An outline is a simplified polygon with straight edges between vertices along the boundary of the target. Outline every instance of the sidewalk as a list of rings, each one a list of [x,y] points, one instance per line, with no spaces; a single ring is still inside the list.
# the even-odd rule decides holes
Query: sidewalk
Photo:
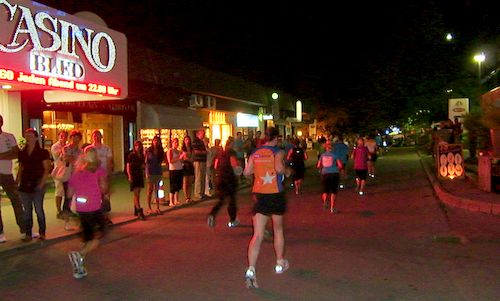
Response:
[[[477,166],[465,164],[466,176],[464,179],[444,179],[438,178],[434,169],[434,163],[431,155],[424,155],[419,153],[420,161],[426,173],[428,178],[434,189],[435,193],[441,202],[448,206],[459,208],[475,212],[480,212],[500,216],[500,194],[493,192],[487,192],[479,189],[477,185]]]
[[[22,242],[18,227],[15,221],[13,210],[9,199],[3,196],[0,203],[4,227],[4,232],[7,238],[7,243],[0,243],[0,257],[12,255],[22,250],[29,248],[36,249],[48,244],[51,244],[71,238],[77,237],[80,231],[77,220],[72,220],[71,224],[74,230],[68,231],[64,229],[64,221],[56,218],[56,211],[54,191],[54,187],[49,187],[45,195],[44,201],[44,205],[47,227],[46,240],[42,242],[35,238],[30,242]],[[121,224],[138,221],[138,218],[133,215],[133,194],[129,190],[129,184],[124,173],[113,176],[111,188],[111,196],[112,210],[109,216],[113,222],[113,226],[117,226]],[[188,203],[183,203],[178,206],[172,207],[160,205],[160,209],[164,215],[171,211],[177,210],[203,202],[215,199],[215,197],[211,197],[200,201],[195,201]],[[317,159],[317,152],[314,150],[307,150],[309,158],[306,163],[306,167],[310,167],[315,166]],[[146,187],[141,192],[141,207],[146,208]],[[33,232],[38,232],[38,224],[36,219],[36,215],[33,211]],[[164,187],[168,200],[168,177],[164,177],[165,186]],[[241,190],[249,187],[249,180],[238,187]],[[183,192],[181,190],[179,199],[184,200]],[[153,216],[149,219],[161,218],[161,216]]]

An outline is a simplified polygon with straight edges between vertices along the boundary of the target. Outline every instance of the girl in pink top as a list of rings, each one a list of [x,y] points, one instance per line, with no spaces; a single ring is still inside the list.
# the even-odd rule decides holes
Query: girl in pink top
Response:
[[[104,235],[105,222],[104,215],[101,209],[101,198],[108,190],[107,186],[106,171],[100,165],[98,157],[95,148],[86,148],[83,155],[79,159],[76,170],[72,175],[68,184],[68,194],[72,196],[74,201],[76,201],[76,210],[80,217],[84,245],[79,252],[73,251],[68,254],[74,270],[73,276],[78,280],[88,274],[83,264],[85,256],[99,245],[99,239]]]
[[[354,161],[354,167],[356,175],[356,186],[357,184],[356,191],[361,195],[365,194],[363,192],[367,176],[368,170],[368,150],[364,143],[363,138],[358,138],[357,145],[353,150],[351,157]]]

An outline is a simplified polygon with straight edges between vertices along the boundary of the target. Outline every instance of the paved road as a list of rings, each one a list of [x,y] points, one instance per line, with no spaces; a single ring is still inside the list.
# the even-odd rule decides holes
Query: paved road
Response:
[[[261,289],[249,290],[245,288],[243,276],[246,266],[246,247],[252,231],[250,213],[251,201],[246,190],[239,195],[241,227],[228,229],[226,211],[221,211],[215,231],[207,229],[205,218],[214,201],[205,202],[141,222],[128,223],[112,229],[101,245],[87,260],[89,275],[81,280],[73,279],[66,253],[80,247],[80,241],[74,239],[34,249],[26,249],[18,254],[0,259],[0,300],[357,300],[495,300],[500,294],[500,260],[498,256],[500,241],[498,217],[455,210],[444,212],[434,196],[416,154],[409,149],[393,149],[377,162],[377,177],[369,182],[366,195],[361,197],[354,193],[352,185],[338,194],[338,214],[333,215],[322,210],[317,173],[314,169],[308,172],[304,194],[300,196],[289,194],[289,210],[286,217],[287,256],[292,267],[284,275],[273,274],[274,256],[271,242],[264,243],[257,267],[257,274]],[[456,237],[466,236],[468,242],[464,244],[457,243]]]

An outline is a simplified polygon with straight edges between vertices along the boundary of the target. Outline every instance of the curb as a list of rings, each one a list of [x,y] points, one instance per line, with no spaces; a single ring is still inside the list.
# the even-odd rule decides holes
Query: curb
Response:
[[[445,190],[429,169],[429,167],[423,162],[422,158],[418,152],[417,153],[419,156],[420,162],[427,176],[429,181],[432,185],[435,193],[440,201],[444,204],[448,206],[462,209],[467,210],[473,212],[478,212],[500,216],[500,204],[496,204],[485,202],[475,200],[454,195]]]

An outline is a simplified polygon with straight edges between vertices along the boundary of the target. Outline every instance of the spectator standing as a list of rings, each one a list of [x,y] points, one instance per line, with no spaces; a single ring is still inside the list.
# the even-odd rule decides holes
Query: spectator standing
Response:
[[[25,227],[25,236],[22,241],[31,241],[34,235],[32,231],[33,223],[33,206],[35,210],[39,227],[39,234],[38,236],[40,240],[45,240],[46,230],[46,222],[43,204],[46,189],[45,184],[49,174],[50,164],[50,155],[48,151],[40,147],[40,143],[38,139],[38,134],[35,129],[30,128],[25,131],[25,135],[26,143],[22,150],[18,153],[19,167],[18,173],[16,181],[19,185],[19,196],[24,209],[23,223]]]
[[[321,177],[321,181],[323,189],[322,196],[323,208],[328,208],[327,200],[329,199],[330,203],[329,205],[331,214],[335,212],[335,201],[338,189],[340,176],[339,171],[343,164],[341,158],[338,153],[332,150],[332,145],[330,139],[324,143],[325,151],[321,154],[316,167],[320,169]]]
[[[101,167],[106,171],[106,178],[108,182],[108,187],[110,187],[111,182],[111,178],[113,170],[113,157],[111,148],[102,142],[103,136],[101,132],[96,128],[92,133],[91,137],[93,142],[87,147],[95,148]],[[109,189],[102,197],[102,201],[104,216],[107,223],[112,224],[111,220],[109,217],[109,212],[111,211],[110,194]]]
[[[221,139],[215,139],[213,146],[208,148],[208,144],[207,144],[207,165],[206,170],[205,189],[206,195],[210,197],[214,195],[211,192],[212,189],[215,189],[215,159],[218,155],[223,149],[220,144],[221,144]],[[229,139],[233,140],[233,137],[230,136]],[[208,142],[208,138],[206,138],[207,142]]]
[[[17,142],[13,134],[2,131],[3,123],[3,116],[0,114],[0,184],[10,200],[14,211],[16,222],[20,230],[22,239],[25,238],[25,228],[23,222],[24,211],[18,193],[12,172],[12,160],[18,158],[19,146],[18,148]],[[3,222],[1,214],[1,205],[0,208],[0,243],[7,242],[3,229]]]
[[[173,138],[171,141],[171,148],[167,152],[167,159],[169,166],[169,181],[170,185],[169,200],[169,205],[171,206],[180,205],[178,197],[179,192],[182,188],[183,184],[183,167],[181,153],[178,149],[179,145],[179,141],[178,138]]]
[[[71,175],[75,170],[77,161],[82,153],[82,149],[80,148],[80,144],[82,139],[82,135],[80,131],[76,130],[72,130],[69,135],[69,143],[65,145],[62,152],[64,164],[71,170]],[[73,230],[73,228],[69,226],[69,217],[76,217],[75,213],[71,211],[72,197],[66,193],[64,201],[63,206],[63,211],[62,215],[65,221],[65,230]],[[64,181],[63,184],[66,192],[69,178],[68,180]]]
[[[351,157],[354,161],[354,168],[356,176],[356,191],[360,195],[364,195],[364,188],[368,172],[368,150],[364,144],[364,140],[361,137],[357,139],[357,144],[352,153]]]
[[[181,158],[183,166],[183,189],[185,196],[185,202],[187,203],[191,201],[192,186],[193,186],[195,171],[194,173],[193,156],[193,150],[190,136],[185,136],[183,140]]]
[[[301,193],[301,185],[304,178],[305,170],[305,162],[307,159],[307,154],[304,149],[301,147],[299,139],[296,139],[294,147],[288,151],[287,155],[287,159],[293,171],[292,178],[294,182],[295,194],[298,195]]]
[[[204,144],[205,133],[204,129],[201,129],[196,132],[196,135],[192,143],[193,151],[193,162],[195,175],[194,196],[198,201],[206,197],[205,192],[206,163],[207,161],[207,151],[205,143]]]
[[[80,251],[69,252],[68,256],[72,265],[74,278],[79,279],[87,275],[87,271],[84,265],[84,261],[89,253],[97,248],[99,244],[99,240],[103,237],[106,224],[101,202],[102,196],[108,192],[107,171],[100,166],[98,155],[95,148],[86,148],[78,163],[75,171],[70,178],[68,186],[68,194],[76,199],[76,210],[79,214],[82,231],[82,236],[84,244]]]
[[[289,266],[288,261],[284,258],[285,244],[283,225],[283,216],[286,210],[286,199],[283,185],[283,181],[285,173],[285,153],[277,147],[278,130],[273,127],[269,127],[266,131],[266,143],[260,148],[255,151],[250,157],[244,173],[247,176],[253,175],[254,179],[252,191],[255,195],[256,202],[253,211],[253,235],[249,243],[248,250],[248,268],[245,274],[246,282],[248,288],[258,288],[255,268],[263,239],[267,222],[271,217],[274,235],[274,247],[276,258],[275,273],[280,274],[287,270]]]
[[[51,152],[52,158],[54,162],[54,165],[61,164],[59,163],[62,159],[63,161],[62,154],[63,149],[66,144],[68,137],[68,131],[61,131],[58,135],[58,141],[51,146]],[[63,219],[62,212],[63,208],[62,207],[62,202],[65,195],[65,190],[64,185],[62,181],[54,178],[55,194],[55,198],[57,214],[56,217],[59,219]]]
[[[145,161],[143,145],[139,139],[134,142],[134,147],[132,152],[128,155],[127,160],[126,169],[130,186],[130,191],[134,192],[133,193],[134,211],[134,216],[138,216],[139,219],[144,220],[145,218],[143,210],[140,203],[140,194],[143,187],[144,189],[144,177]]]
[[[338,135],[337,140],[334,144],[332,149],[337,155],[337,159],[338,157],[341,161],[342,165],[339,171],[339,186],[340,188],[344,188],[343,180],[346,178],[346,169],[348,161],[349,155],[349,148],[345,142],[344,143],[343,135]]]
[[[248,159],[255,149],[256,147],[256,139],[255,139],[253,131],[249,130],[251,131],[248,131],[248,136],[246,140],[245,139],[244,148],[246,157],[248,161]]]
[[[215,227],[215,222],[216,216],[225,202],[225,198],[228,197],[229,201],[227,209],[229,217],[228,227],[236,227],[240,223],[237,218],[236,189],[238,181],[236,177],[242,174],[242,169],[238,161],[236,153],[233,148],[233,139],[231,136],[227,141],[225,149],[218,152],[214,162],[216,176],[215,179],[216,192],[219,199],[217,203],[213,206],[207,219],[208,226],[212,228]]]
[[[264,138],[262,138],[262,133],[259,129],[256,133],[255,138],[255,148],[259,148],[260,147],[266,142]]]
[[[152,145],[146,150],[145,155],[146,170],[147,186],[147,202],[148,208],[147,215],[156,214],[161,215],[160,204],[158,194],[160,183],[162,179],[162,163],[165,156],[161,141],[160,136],[156,135],[152,141]],[[154,211],[152,208],[152,201],[153,193],[156,200],[156,208]]]

